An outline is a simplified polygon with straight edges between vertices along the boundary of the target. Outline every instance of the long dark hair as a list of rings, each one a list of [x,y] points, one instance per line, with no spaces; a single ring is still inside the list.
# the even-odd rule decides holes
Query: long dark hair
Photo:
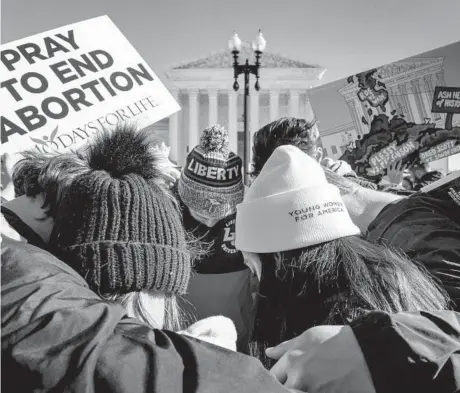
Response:
[[[401,254],[387,247],[371,243],[359,236],[350,236],[307,248],[277,253],[261,254],[262,271],[256,319],[249,352],[260,359],[268,368],[273,364],[265,355],[265,349],[297,336],[309,328],[318,325],[345,324],[371,310],[377,310],[395,313],[404,311],[448,309],[447,296],[425,269]]]

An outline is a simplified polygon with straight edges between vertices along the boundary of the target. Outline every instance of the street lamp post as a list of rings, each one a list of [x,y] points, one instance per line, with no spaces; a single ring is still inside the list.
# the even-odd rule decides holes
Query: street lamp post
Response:
[[[256,61],[254,65],[250,64],[247,58],[244,64],[240,65],[238,61],[238,56],[241,49],[241,41],[236,32],[235,31],[229,43],[229,48],[233,55],[234,60],[233,64],[234,76],[234,80],[233,89],[237,92],[239,88],[238,79],[239,75],[244,74],[244,107],[243,111],[244,127],[244,174],[245,184],[249,187],[250,179],[250,157],[251,135],[249,131],[247,114],[248,110],[249,82],[250,73],[256,77],[255,90],[260,91],[259,78],[260,59],[266,45],[266,42],[260,29],[258,35],[253,44],[253,49],[256,57]]]

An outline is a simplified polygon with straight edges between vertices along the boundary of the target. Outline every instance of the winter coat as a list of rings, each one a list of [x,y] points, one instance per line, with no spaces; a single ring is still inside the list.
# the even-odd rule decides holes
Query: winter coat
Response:
[[[128,318],[124,308],[115,302],[104,301],[90,289],[82,277],[74,270],[47,252],[29,244],[18,242],[3,236],[2,249],[1,295],[2,327],[2,392],[33,392],[70,391],[78,393],[109,392],[123,393],[164,392],[228,393],[232,391],[253,393],[258,392],[287,392],[266,370],[260,362],[256,359],[168,331],[155,330],[135,319]]]
[[[235,224],[236,214],[225,217],[213,227],[209,228],[192,217],[186,207],[182,205],[184,227],[209,246],[207,255],[195,263],[194,270],[185,297],[190,303],[190,311],[196,315],[197,319],[201,319],[217,315],[222,315],[232,319],[237,330],[238,336],[237,346],[240,351],[246,352],[250,333],[254,324],[255,307],[252,294],[253,282],[254,277],[245,264],[242,253],[235,248]]]
[[[214,393],[235,391],[252,393],[263,392],[287,392],[263,367],[258,360],[171,332],[153,329],[135,319],[127,318],[125,310],[120,304],[103,300],[88,288],[87,284],[77,272],[42,249],[2,236],[1,300],[2,386],[4,392],[30,392],[71,391],[76,393],[109,392],[119,393],[144,392],[172,393],[177,392]],[[452,312],[441,311],[429,313],[403,313],[392,316],[382,312],[372,312],[350,324],[366,361],[377,393],[423,392],[452,393],[460,390],[460,314]],[[332,382],[326,393],[340,391],[339,382]]]
[[[351,326],[366,361],[376,393],[452,393],[460,391],[460,314],[452,311],[436,311],[432,312],[399,313],[393,316],[383,312],[373,312],[353,322]],[[341,392],[338,385],[336,390],[330,390],[336,392]]]
[[[448,293],[451,298],[455,303],[454,307],[458,312],[460,308],[460,208],[454,202],[432,197],[426,194],[419,193],[386,206],[371,224],[368,229],[367,240],[380,242],[405,252],[410,258],[421,263],[439,280],[441,285]]]

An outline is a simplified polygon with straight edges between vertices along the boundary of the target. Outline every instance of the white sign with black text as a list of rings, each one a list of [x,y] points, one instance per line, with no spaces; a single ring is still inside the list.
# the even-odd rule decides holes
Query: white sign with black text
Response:
[[[2,153],[15,153],[28,149],[37,149],[44,152],[60,152],[81,147],[93,135],[104,128],[111,128],[125,121],[134,122],[141,128],[148,126],[178,111],[180,107],[166,88],[130,43],[107,16],[103,16],[70,25],[6,44],[1,47],[0,75],[1,129]]]

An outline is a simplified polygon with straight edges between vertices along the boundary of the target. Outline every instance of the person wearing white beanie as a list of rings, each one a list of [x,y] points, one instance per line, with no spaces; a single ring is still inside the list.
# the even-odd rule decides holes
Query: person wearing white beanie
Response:
[[[318,163],[294,146],[284,146],[276,150],[263,168],[261,173],[249,189],[243,203],[237,207],[238,211],[237,219],[238,233],[236,244],[237,248],[243,251],[261,252],[265,253],[290,250],[313,245],[336,239],[342,237],[360,234],[360,230],[352,221],[343,203],[338,188],[328,183],[325,176]],[[277,225],[265,225],[261,230],[261,223],[265,220],[269,220]]]
[[[273,363],[265,356],[264,349],[297,336],[313,325],[344,324],[372,310],[391,312],[446,309],[449,305],[446,296],[429,275],[406,257],[386,247],[368,242],[362,237],[360,230],[352,221],[336,186],[329,184],[319,163],[294,146],[286,145],[277,148],[268,160],[255,180],[247,191],[243,202],[237,206],[235,247],[241,250],[260,279],[259,295],[256,320],[251,341],[251,354],[258,357],[268,367]]]

